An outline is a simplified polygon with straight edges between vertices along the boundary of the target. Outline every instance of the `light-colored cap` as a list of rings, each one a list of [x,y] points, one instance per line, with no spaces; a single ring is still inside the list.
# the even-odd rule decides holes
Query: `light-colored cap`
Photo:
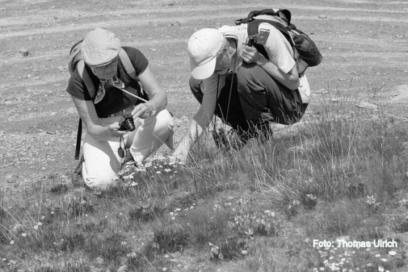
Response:
[[[211,76],[214,72],[216,64],[216,59],[218,54],[223,47],[225,43],[225,39],[222,33],[216,29],[210,28],[205,28],[194,32],[188,41],[188,51],[190,58],[191,74],[193,78],[200,80],[205,79]]]
[[[116,37],[114,33],[102,28],[97,28],[87,33],[82,43],[82,52],[84,59],[85,63],[96,66],[101,65],[108,63],[115,58],[118,54],[121,47],[120,40]]]

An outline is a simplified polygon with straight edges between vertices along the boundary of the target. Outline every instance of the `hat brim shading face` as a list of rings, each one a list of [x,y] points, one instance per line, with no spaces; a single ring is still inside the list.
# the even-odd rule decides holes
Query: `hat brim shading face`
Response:
[[[118,57],[115,57],[114,59],[105,64],[94,66],[89,65],[93,73],[100,79],[108,80],[113,78],[117,73],[118,65]]]
[[[199,30],[192,34],[188,41],[187,48],[189,54],[190,60],[191,76],[196,79],[201,80],[208,78],[214,73],[216,67],[217,57],[221,50],[225,44],[225,39],[222,33],[216,29],[212,28],[204,28]]]
[[[190,65],[192,66],[192,70],[191,73],[192,77],[196,79],[201,80],[208,78],[214,73],[217,59],[215,56],[214,58],[207,62],[198,66],[195,66],[194,68],[194,64]]]

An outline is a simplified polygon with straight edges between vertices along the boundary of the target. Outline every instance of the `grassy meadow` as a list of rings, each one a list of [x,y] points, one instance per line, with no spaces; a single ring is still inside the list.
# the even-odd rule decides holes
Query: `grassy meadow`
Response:
[[[0,206],[0,271],[15,271],[243,271],[406,271],[406,237],[403,233],[408,232],[408,193],[407,188],[408,134],[406,122],[385,114],[354,108],[342,102],[336,103],[325,101],[320,108],[315,108],[302,124],[276,131],[273,138],[263,143],[254,139],[240,150],[218,150],[209,135],[197,144],[186,167],[168,164],[163,157],[147,163],[146,168],[137,170],[129,166],[123,171],[121,186],[102,193],[95,193],[78,186],[72,186],[69,173],[52,175],[22,191],[19,198],[2,196]],[[394,247],[347,247],[347,241],[392,241],[398,244]],[[333,246],[318,245],[318,241],[333,241]]]

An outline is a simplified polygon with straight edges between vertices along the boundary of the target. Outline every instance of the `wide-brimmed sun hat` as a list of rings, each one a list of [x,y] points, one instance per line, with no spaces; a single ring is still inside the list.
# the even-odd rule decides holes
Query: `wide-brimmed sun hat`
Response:
[[[106,64],[112,61],[116,56],[117,58],[121,45],[120,40],[116,37],[114,33],[102,28],[97,28],[87,33],[82,43],[82,52],[85,63],[92,66],[98,66]]]
[[[210,28],[205,28],[194,32],[188,41],[188,51],[190,59],[191,73],[192,77],[199,80],[205,79],[211,76],[214,72],[216,64],[216,60],[217,56],[223,47],[225,43],[225,39],[222,33],[216,29]]]

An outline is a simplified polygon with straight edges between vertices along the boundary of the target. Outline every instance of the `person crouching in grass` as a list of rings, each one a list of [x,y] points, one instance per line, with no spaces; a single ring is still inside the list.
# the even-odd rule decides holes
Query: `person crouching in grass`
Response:
[[[177,147],[172,155],[172,159],[182,164],[186,162],[190,149],[212,120],[214,114],[221,118],[223,122],[231,126],[238,136],[241,148],[251,137],[266,138],[271,136],[270,122],[286,124],[291,124],[298,121],[303,115],[308,103],[302,99],[299,89],[309,87],[306,77],[299,77],[292,47],[280,31],[270,24],[260,24],[259,29],[267,33],[264,45],[265,51],[263,55],[254,46],[248,45],[248,37],[246,24],[234,26],[224,26],[218,29],[208,28],[201,29],[193,34],[188,41],[188,52],[190,57],[191,69],[190,88],[194,96],[201,104],[190,125],[189,130]]]
[[[167,98],[165,91],[161,88],[150,68],[149,62],[141,51],[132,47],[122,47],[119,39],[111,32],[105,29],[99,28],[89,31],[82,42],[81,49],[84,64],[82,72],[72,73],[66,90],[71,96],[80,117],[86,128],[86,133],[83,143],[83,151],[82,176],[85,183],[89,188],[103,190],[118,183],[118,173],[124,162],[124,152],[128,148],[133,159],[137,165],[154,152],[164,143],[170,141],[173,133],[173,119],[170,113],[166,110]],[[127,59],[133,67],[135,75],[131,76],[126,72],[124,60],[119,54],[125,54]],[[123,122],[126,116],[133,120],[132,127],[123,126]],[[91,92],[86,86],[93,86],[95,93]]]

